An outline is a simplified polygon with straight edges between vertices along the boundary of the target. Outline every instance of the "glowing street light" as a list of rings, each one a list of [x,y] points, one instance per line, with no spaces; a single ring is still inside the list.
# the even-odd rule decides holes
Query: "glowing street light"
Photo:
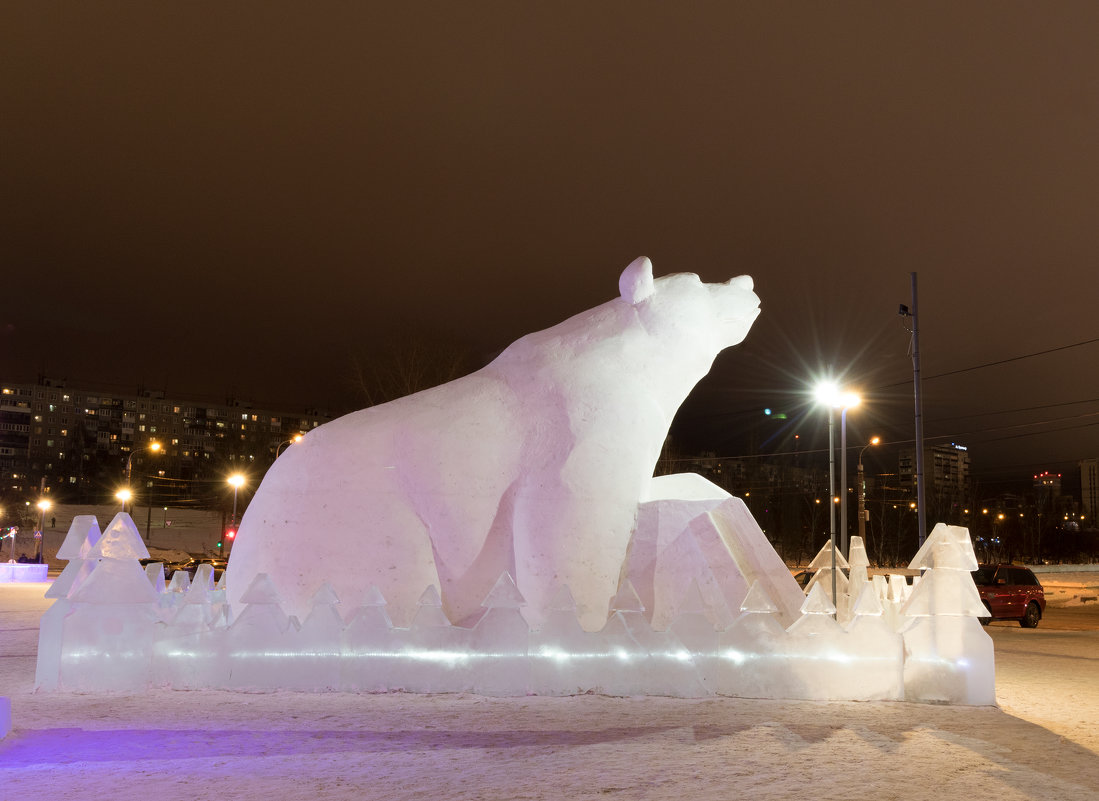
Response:
[[[42,532],[44,528],[44,518],[47,511],[51,508],[52,504],[49,500],[42,499],[37,502],[36,506],[40,511],[40,518],[38,530],[34,533],[35,545],[35,563],[41,563],[42,536]]]
[[[232,475],[228,479],[228,483],[232,486],[234,491],[233,500],[233,509],[230,529],[226,536],[231,548],[232,544],[235,538],[238,527],[237,520],[237,503],[239,488],[244,485],[246,479],[243,474],[237,473]]]
[[[846,416],[849,409],[856,407],[862,402],[860,396],[853,392],[840,390],[836,382],[826,381],[817,385],[814,392],[817,402],[829,408],[830,490],[831,497],[836,497],[834,477],[834,424],[833,411],[838,407],[841,411],[841,472],[843,489],[840,494],[841,516],[842,551],[846,552],[847,539],[846,514],[846,480],[847,476],[846,461]]]
[[[127,503],[131,500],[133,496],[129,488],[124,488],[116,492],[115,496],[121,503],[121,511],[125,512]]]
[[[830,507],[830,539],[832,554],[832,600],[836,602],[836,553],[835,472],[834,409],[841,408],[841,469],[844,475],[844,485],[846,485],[846,414],[848,409],[857,406],[861,399],[854,393],[841,391],[834,381],[824,381],[816,385],[814,395],[818,403],[827,407],[829,416],[829,476],[830,498],[834,499]],[[846,512],[846,488],[841,503],[843,526],[843,552],[847,551]]]
[[[303,438],[303,434],[298,434],[289,439],[284,441],[280,443],[277,447],[275,457],[277,459],[283,447],[290,444],[294,444],[300,442]]]
[[[865,497],[866,489],[864,475],[863,454],[868,447],[880,444],[881,440],[879,436],[875,436],[870,439],[868,443],[860,449],[858,458],[857,469],[858,499],[858,536],[862,539],[865,546],[865,524],[866,520]]]
[[[246,480],[243,474],[237,473],[232,475],[228,479],[228,483],[234,488],[234,497],[232,519],[232,526],[235,528],[237,524],[237,506],[238,492],[241,486],[243,486]]]
[[[155,453],[159,452],[162,446],[158,441],[153,441],[144,447],[131,450],[126,462],[126,486],[125,490],[128,494],[125,500],[123,500],[123,507],[122,512],[126,511],[126,503],[133,498],[131,479],[133,458],[137,453],[144,452],[150,452]],[[120,498],[120,494],[115,495]]]
[[[849,551],[848,544],[849,535],[847,510],[848,494],[846,482],[848,477],[847,462],[846,429],[846,418],[848,410],[857,406],[861,403],[861,399],[857,394],[848,392],[843,395],[840,400],[842,404],[841,415],[841,446],[840,444],[842,485],[841,496],[841,551],[846,557]]]

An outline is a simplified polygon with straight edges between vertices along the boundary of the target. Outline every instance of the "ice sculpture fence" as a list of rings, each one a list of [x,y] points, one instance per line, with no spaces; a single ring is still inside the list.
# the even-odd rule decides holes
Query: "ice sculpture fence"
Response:
[[[901,700],[994,705],[992,643],[975,617],[984,611],[967,569],[972,552],[967,530],[939,525],[912,564],[927,569],[919,585],[871,580],[854,556],[836,610],[825,589],[831,583],[818,574],[797,620],[784,629],[766,592],[754,583],[732,623],[719,629],[695,584],[667,630],[653,630],[629,581],[624,582],[601,631],[584,631],[567,588],[561,588],[544,612],[542,626],[533,632],[520,611],[525,602],[506,573],[485,600],[481,618],[469,627],[455,627],[447,620],[434,587],[428,587],[408,628],[392,626],[382,595],[372,586],[345,618],[337,610],[339,600],[327,584],[315,593],[311,611],[301,621],[281,611],[277,589],[266,575],[257,576],[242,597],[243,607],[234,615],[207,565],[192,580],[180,571],[166,585],[162,565],[140,566],[141,541],[128,517],[119,515],[100,539],[94,518],[59,555],[70,563],[47,594],[57,599],[42,618],[36,684],[41,690],[138,691],[152,688],[391,692],[472,692],[487,695],[568,695],[592,692],[612,695],[725,696],[829,700]]]

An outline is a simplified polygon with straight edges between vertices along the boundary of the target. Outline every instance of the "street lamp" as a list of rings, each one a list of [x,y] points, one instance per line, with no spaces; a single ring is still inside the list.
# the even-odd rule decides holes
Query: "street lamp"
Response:
[[[128,497],[123,500],[123,507],[122,512],[126,511],[125,506],[128,501],[133,497],[132,492],[131,478],[133,457],[138,453],[147,451],[155,453],[159,452],[161,448],[161,443],[152,440],[146,447],[131,450],[126,462],[126,490]],[[120,497],[120,494],[115,496]]]
[[[825,380],[816,386],[814,394],[817,402],[827,407],[829,415],[829,478],[830,498],[834,500],[830,505],[830,540],[832,555],[832,598],[834,604],[837,598],[836,577],[836,544],[835,477],[834,409],[841,408],[841,438],[842,442],[841,469],[844,475],[844,484],[846,484],[846,415],[848,408],[857,406],[860,401],[859,395],[849,392],[841,392],[835,382]],[[844,533],[843,538],[843,550],[846,551],[846,489],[841,504]]]
[[[846,481],[847,477],[846,418],[848,410],[861,404],[861,397],[852,391],[842,392],[834,382],[823,382],[817,386],[815,393],[817,401],[829,408],[830,491],[832,497],[835,498],[834,457],[834,409],[839,408],[841,412],[841,465],[840,470],[843,487],[840,500],[841,512],[841,552],[846,554],[848,534],[847,527],[847,494]],[[833,512],[833,532],[835,528]]]
[[[874,436],[860,449],[858,458],[857,469],[858,497],[858,535],[863,541],[865,546],[865,524],[866,520],[865,499],[865,485],[864,474],[863,455],[866,449],[871,446],[876,446],[881,442],[880,437]]]
[[[298,434],[289,439],[284,441],[280,443],[277,447],[275,457],[277,459],[280,453],[282,448],[287,445],[297,443],[301,441],[304,435]]]
[[[233,500],[233,509],[231,523],[231,533],[227,534],[229,545],[227,549],[227,559],[228,557],[228,551],[231,550],[232,544],[235,540],[237,528],[237,503],[239,488],[245,484],[245,475],[238,473],[231,475],[228,479],[228,483],[232,486],[234,491]]]
[[[42,499],[37,502],[37,507],[40,511],[40,518],[38,530],[34,533],[35,545],[35,563],[41,563],[42,543],[42,532],[44,528],[44,519],[46,511],[50,509],[52,505],[50,500]]]
[[[228,483],[234,488],[234,495],[232,519],[231,524],[235,528],[237,524],[237,506],[238,492],[240,488],[245,482],[245,475],[238,473],[231,475],[228,479]]]
[[[849,551],[848,544],[849,532],[847,523],[848,519],[847,511],[848,497],[848,492],[846,484],[848,473],[847,469],[846,418],[848,409],[857,406],[861,403],[861,398],[853,393],[846,393],[841,400],[843,404],[841,414],[841,471],[842,479],[841,514],[841,550],[846,557]]]

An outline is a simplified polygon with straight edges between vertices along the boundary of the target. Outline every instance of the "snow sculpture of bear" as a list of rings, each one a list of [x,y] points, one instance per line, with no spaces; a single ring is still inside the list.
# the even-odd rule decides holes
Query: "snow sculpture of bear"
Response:
[[[648,258],[633,261],[619,278],[620,296],[551,328],[520,338],[485,368],[447,384],[342,417],[316,429],[282,454],[265,476],[242,521],[227,570],[228,599],[237,609],[243,592],[258,573],[268,573],[282,596],[284,611],[304,618],[311,595],[327,579],[347,605],[357,603],[372,583],[383,592],[395,625],[408,625],[425,586],[437,585],[450,621],[459,624],[473,617],[503,570],[509,571],[528,603],[523,613],[537,627],[546,602],[562,583],[570,587],[584,628],[601,628],[616,588],[638,510],[675,412],[721,350],[742,341],[760,310],[750,276],[741,276],[720,284],[705,284],[694,274],[673,274],[654,281]]]

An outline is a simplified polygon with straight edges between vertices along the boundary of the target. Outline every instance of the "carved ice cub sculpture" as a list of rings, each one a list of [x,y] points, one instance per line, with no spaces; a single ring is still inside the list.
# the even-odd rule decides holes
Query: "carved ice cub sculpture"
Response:
[[[654,281],[650,260],[640,257],[621,274],[618,298],[519,340],[483,369],[447,384],[342,417],[316,429],[282,454],[266,475],[242,521],[226,574],[229,598],[239,612],[240,597],[257,573],[268,573],[283,597],[285,612],[305,617],[310,598],[324,580],[330,581],[347,606],[356,605],[372,582],[384,593],[395,625],[407,625],[426,586],[437,585],[450,621],[458,624],[473,616],[503,570],[509,571],[529,603],[524,612],[534,627],[540,625],[544,605],[560,584],[569,585],[585,629],[601,628],[617,584],[638,509],[675,412],[721,350],[742,341],[760,310],[751,278],[743,275],[721,284],[703,284],[695,274],[674,274]]]

